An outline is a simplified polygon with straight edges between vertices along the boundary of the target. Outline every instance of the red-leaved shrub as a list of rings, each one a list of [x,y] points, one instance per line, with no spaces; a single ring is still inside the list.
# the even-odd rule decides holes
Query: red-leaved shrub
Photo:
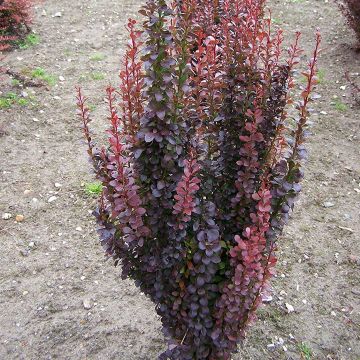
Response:
[[[31,20],[30,10],[32,6],[32,0],[0,0],[0,52],[9,48],[12,41],[16,40],[20,37],[25,33],[29,31],[29,27]]]
[[[337,2],[341,10],[345,16],[347,20],[350,27],[355,31],[359,43],[360,45],[360,1],[358,0],[337,0]]]
[[[89,128],[90,114],[84,97],[79,88],[77,98],[88,150],[97,178],[104,184],[96,215],[101,242],[107,254],[122,266],[122,277],[130,277],[156,303],[156,309],[162,320],[164,333],[169,340],[169,348],[159,359],[187,360],[196,359],[226,360],[235,351],[265,294],[276,263],[277,239],[288,219],[301,186],[303,161],[306,155],[304,143],[307,132],[308,107],[316,81],[316,64],[321,36],[316,34],[316,45],[304,75],[307,81],[296,102],[293,96],[295,85],[293,73],[302,52],[299,46],[300,33],[296,34],[294,44],[287,50],[287,60],[282,62],[283,31],[272,31],[271,20],[264,18],[264,0],[203,0],[200,7],[197,0],[176,1],[170,6],[163,0],[148,0],[141,12],[146,18],[142,31],[135,30],[135,22],[131,20],[127,26],[130,37],[120,77],[120,88],[107,88],[109,111],[108,147],[97,148]]]

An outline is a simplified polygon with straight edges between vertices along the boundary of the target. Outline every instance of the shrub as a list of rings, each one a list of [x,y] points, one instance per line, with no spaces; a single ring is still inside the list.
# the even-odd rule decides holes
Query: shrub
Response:
[[[122,276],[131,278],[155,302],[169,346],[159,359],[228,359],[244,336],[248,325],[255,319],[255,312],[268,288],[268,284],[276,263],[277,239],[287,221],[301,187],[303,161],[306,154],[304,144],[309,113],[307,109],[316,80],[316,60],[319,52],[320,34],[316,35],[316,47],[304,75],[307,82],[296,102],[291,95],[295,85],[293,74],[301,53],[298,32],[285,62],[281,62],[283,36],[280,30],[272,35],[271,20],[263,17],[265,1],[249,0],[204,1],[199,11],[195,0],[178,1],[171,9],[163,0],[148,0],[141,12],[146,18],[142,32],[136,30],[133,19],[128,24],[130,39],[125,56],[119,89],[107,88],[109,112],[108,146],[99,149],[94,142],[89,127],[90,117],[85,98],[78,88],[77,100],[89,154],[103,189],[95,215],[98,223],[98,232],[106,254],[122,265]]]
[[[0,51],[6,50],[10,47],[12,42],[16,40],[30,30],[29,26],[31,22],[30,10],[32,6],[31,0],[2,0],[0,3]]]
[[[337,0],[338,5],[345,16],[350,27],[355,31],[357,38],[360,44],[360,4],[359,0],[345,0],[343,1]]]

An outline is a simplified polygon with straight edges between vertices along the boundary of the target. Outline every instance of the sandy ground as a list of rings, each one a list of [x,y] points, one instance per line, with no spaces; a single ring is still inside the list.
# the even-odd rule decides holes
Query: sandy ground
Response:
[[[123,27],[127,18],[136,16],[141,1],[120,0],[59,1],[47,0],[37,5],[33,29],[40,37],[40,43],[28,49],[12,52],[5,59],[5,65],[21,73],[41,68],[57,80],[55,86],[20,89],[5,78],[1,79],[1,94],[26,92],[31,101],[27,106],[13,105],[8,109],[0,109],[0,214],[9,213],[14,217],[8,220],[0,219],[0,359],[82,359],[155,360],[157,355],[165,346],[160,324],[152,303],[134,287],[131,281],[122,281],[116,268],[104,260],[90,212],[95,207],[95,199],[84,192],[84,184],[93,181],[75,114],[74,85],[81,84],[89,97],[94,113],[96,130],[101,131],[106,128],[104,90],[109,81],[116,84],[122,50],[126,41],[126,34]],[[360,108],[355,106],[347,83],[343,76],[346,69],[351,73],[360,73],[360,56],[352,47],[354,39],[331,1],[273,0],[269,2],[276,24],[282,26],[290,37],[299,28],[303,33],[302,42],[308,55],[312,49],[314,28],[319,25],[324,38],[322,55],[320,60],[321,80],[319,91],[322,96],[318,102],[312,119],[314,123],[304,190],[292,220],[280,242],[281,251],[277,277],[273,280],[274,290],[272,301],[260,310],[258,322],[251,328],[244,347],[233,360],[248,359],[360,359],[359,307],[360,299],[359,269],[360,241]],[[24,222],[13,221],[17,214],[24,215]],[[294,312],[288,313],[286,303],[294,307]]]

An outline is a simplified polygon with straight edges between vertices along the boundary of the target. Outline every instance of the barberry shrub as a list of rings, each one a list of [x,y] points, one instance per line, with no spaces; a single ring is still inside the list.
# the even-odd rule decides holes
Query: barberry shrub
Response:
[[[2,0],[0,3],[0,51],[2,51],[10,48],[12,43],[16,40],[20,38],[29,31],[29,26],[31,22],[31,14],[32,0]]]
[[[354,31],[357,37],[359,45],[360,45],[360,1],[358,0],[336,0],[338,4],[338,5],[346,18],[349,25]]]
[[[197,0],[181,0],[168,5],[164,0],[149,0],[140,12],[146,18],[141,31],[136,29],[135,21],[130,20],[127,27],[130,37],[120,74],[120,88],[107,88],[109,113],[108,145],[97,148],[88,125],[91,120],[83,93],[78,89],[77,100],[89,154],[97,177],[103,183],[103,191],[95,214],[101,241],[107,255],[122,265],[122,276],[132,278],[144,293],[154,301],[170,346],[159,359],[189,360],[194,359],[227,360],[235,352],[267,291],[276,261],[277,240],[287,222],[301,187],[303,164],[306,154],[304,143],[307,132],[308,108],[316,82],[316,61],[319,53],[320,35],[316,34],[316,46],[304,75],[307,83],[295,101],[293,94],[295,88],[294,69],[302,52],[299,46],[300,33],[296,34],[293,45],[283,54],[283,34],[281,30],[273,32],[270,19],[264,17],[264,0],[203,0],[200,7]]]

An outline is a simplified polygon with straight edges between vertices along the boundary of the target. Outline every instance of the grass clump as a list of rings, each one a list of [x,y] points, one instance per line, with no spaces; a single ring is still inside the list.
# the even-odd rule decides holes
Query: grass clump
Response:
[[[32,71],[31,72],[31,77],[33,78],[42,80],[47,83],[47,84],[52,86],[56,84],[56,78],[52,75],[48,74],[43,68],[37,68]]]
[[[23,39],[18,41],[17,43],[20,49],[27,49],[33,46],[35,46],[39,44],[40,42],[40,36],[34,33],[30,33]]]
[[[102,184],[99,182],[93,182],[91,183],[86,183],[85,186],[85,191],[87,195],[92,195],[90,196],[96,195],[100,195],[100,194],[102,191]]]
[[[97,53],[93,54],[90,58],[91,61],[101,61],[105,59],[105,55],[101,53]]]

